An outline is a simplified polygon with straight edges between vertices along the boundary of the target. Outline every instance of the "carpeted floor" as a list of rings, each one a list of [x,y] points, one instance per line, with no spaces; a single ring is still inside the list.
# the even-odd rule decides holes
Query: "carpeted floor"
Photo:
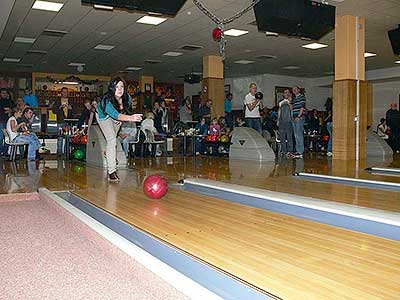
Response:
[[[155,299],[159,300],[168,299],[179,300],[188,298],[168,284],[73,217],[73,216],[52,204],[40,199],[37,194],[22,195],[0,195],[0,299],[12,300],[17,299],[50,299],[54,300],[73,299],[148,300]]]

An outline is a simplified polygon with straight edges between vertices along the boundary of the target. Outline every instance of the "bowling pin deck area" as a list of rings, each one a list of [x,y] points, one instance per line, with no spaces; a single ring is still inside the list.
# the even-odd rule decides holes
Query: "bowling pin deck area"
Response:
[[[71,165],[62,175],[59,170],[50,170],[41,177],[40,184],[49,186],[57,197],[62,198],[151,254],[209,290],[218,299],[238,299],[330,300],[357,299],[375,300],[398,299],[400,294],[400,243],[396,237],[388,238],[330,225],[281,212],[275,212],[247,203],[224,199],[218,191],[192,192],[183,190],[184,186],[171,186],[178,181],[176,176],[183,170],[187,177],[209,173],[204,167],[200,171],[193,163],[184,169],[176,159],[173,172],[169,164],[153,166],[136,164],[139,169],[120,171],[121,184],[108,184],[103,176],[99,176],[101,169],[89,167],[74,173]],[[398,216],[398,192],[331,184],[305,182],[286,176],[277,178],[265,177],[269,185],[277,187],[277,182],[284,179],[296,187],[303,185],[316,195],[325,191],[321,187],[326,186],[333,192],[331,196],[327,194],[325,198],[342,196],[343,203],[355,191],[365,199],[358,204],[373,211],[382,211],[373,207],[380,207],[385,203],[392,209],[386,213]],[[157,170],[170,180],[170,188],[166,196],[158,201],[149,199],[143,192],[141,183],[145,175],[153,174]],[[226,164],[207,164],[216,171],[225,170]],[[234,182],[234,165],[230,165],[231,175],[230,181]],[[219,183],[233,193],[237,192],[227,184]],[[374,204],[373,197],[383,196]],[[57,174],[59,182],[52,180]],[[258,179],[253,179],[251,184],[256,184]],[[391,202],[385,202],[385,197],[389,197]],[[334,206],[334,200],[327,202]],[[210,296],[201,299],[215,299]],[[63,193],[56,190],[68,190]],[[270,191],[264,190],[266,196]],[[257,170],[251,167],[253,173]]]

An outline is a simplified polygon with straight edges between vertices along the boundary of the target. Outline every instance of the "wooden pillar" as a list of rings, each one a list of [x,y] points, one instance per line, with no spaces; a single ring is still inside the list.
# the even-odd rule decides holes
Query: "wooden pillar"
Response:
[[[213,101],[212,108],[212,117],[224,116],[224,97],[225,99],[224,90],[224,70],[223,61],[221,56],[213,56],[211,55],[203,57],[203,69],[202,92],[202,97],[204,101],[210,99]]]
[[[333,84],[333,159],[352,160],[358,159],[361,160],[366,158],[366,139],[367,117],[367,84],[365,80],[365,61],[364,57],[365,47],[365,19],[353,16],[338,16],[336,20],[335,39],[335,80]],[[359,80],[359,110],[357,115],[357,83]],[[357,119],[360,125],[357,128]]]

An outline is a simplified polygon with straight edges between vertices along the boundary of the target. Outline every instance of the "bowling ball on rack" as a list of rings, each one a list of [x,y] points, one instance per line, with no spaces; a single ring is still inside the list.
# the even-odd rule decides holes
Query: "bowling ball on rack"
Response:
[[[76,149],[73,154],[74,158],[78,160],[82,160],[84,158],[84,154],[83,150],[79,149]]]
[[[168,190],[168,183],[166,179],[162,176],[157,174],[155,175],[151,175],[147,177],[144,181],[143,186],[143,190],[144,192],[149,198],[154,199],[160,199],[165,196]]]
[[[81,138],[81,143],[85,145],[86,145],[88,140],[88,136],[86,135],[82,135]]]
[[[220,139],[220,141],[224,143],[229,142],[229,137],[226,135],[222,135]]]

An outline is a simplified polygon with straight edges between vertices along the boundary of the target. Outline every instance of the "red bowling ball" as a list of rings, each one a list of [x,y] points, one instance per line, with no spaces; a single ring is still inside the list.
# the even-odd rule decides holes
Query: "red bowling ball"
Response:
[[[155,199],[159,199],[165,196],[168,190],[168,183],[165,178],[160,175],[152,175],[147,177],[144,181],[143,186],[143,190],[146,195],[150,198]]]

